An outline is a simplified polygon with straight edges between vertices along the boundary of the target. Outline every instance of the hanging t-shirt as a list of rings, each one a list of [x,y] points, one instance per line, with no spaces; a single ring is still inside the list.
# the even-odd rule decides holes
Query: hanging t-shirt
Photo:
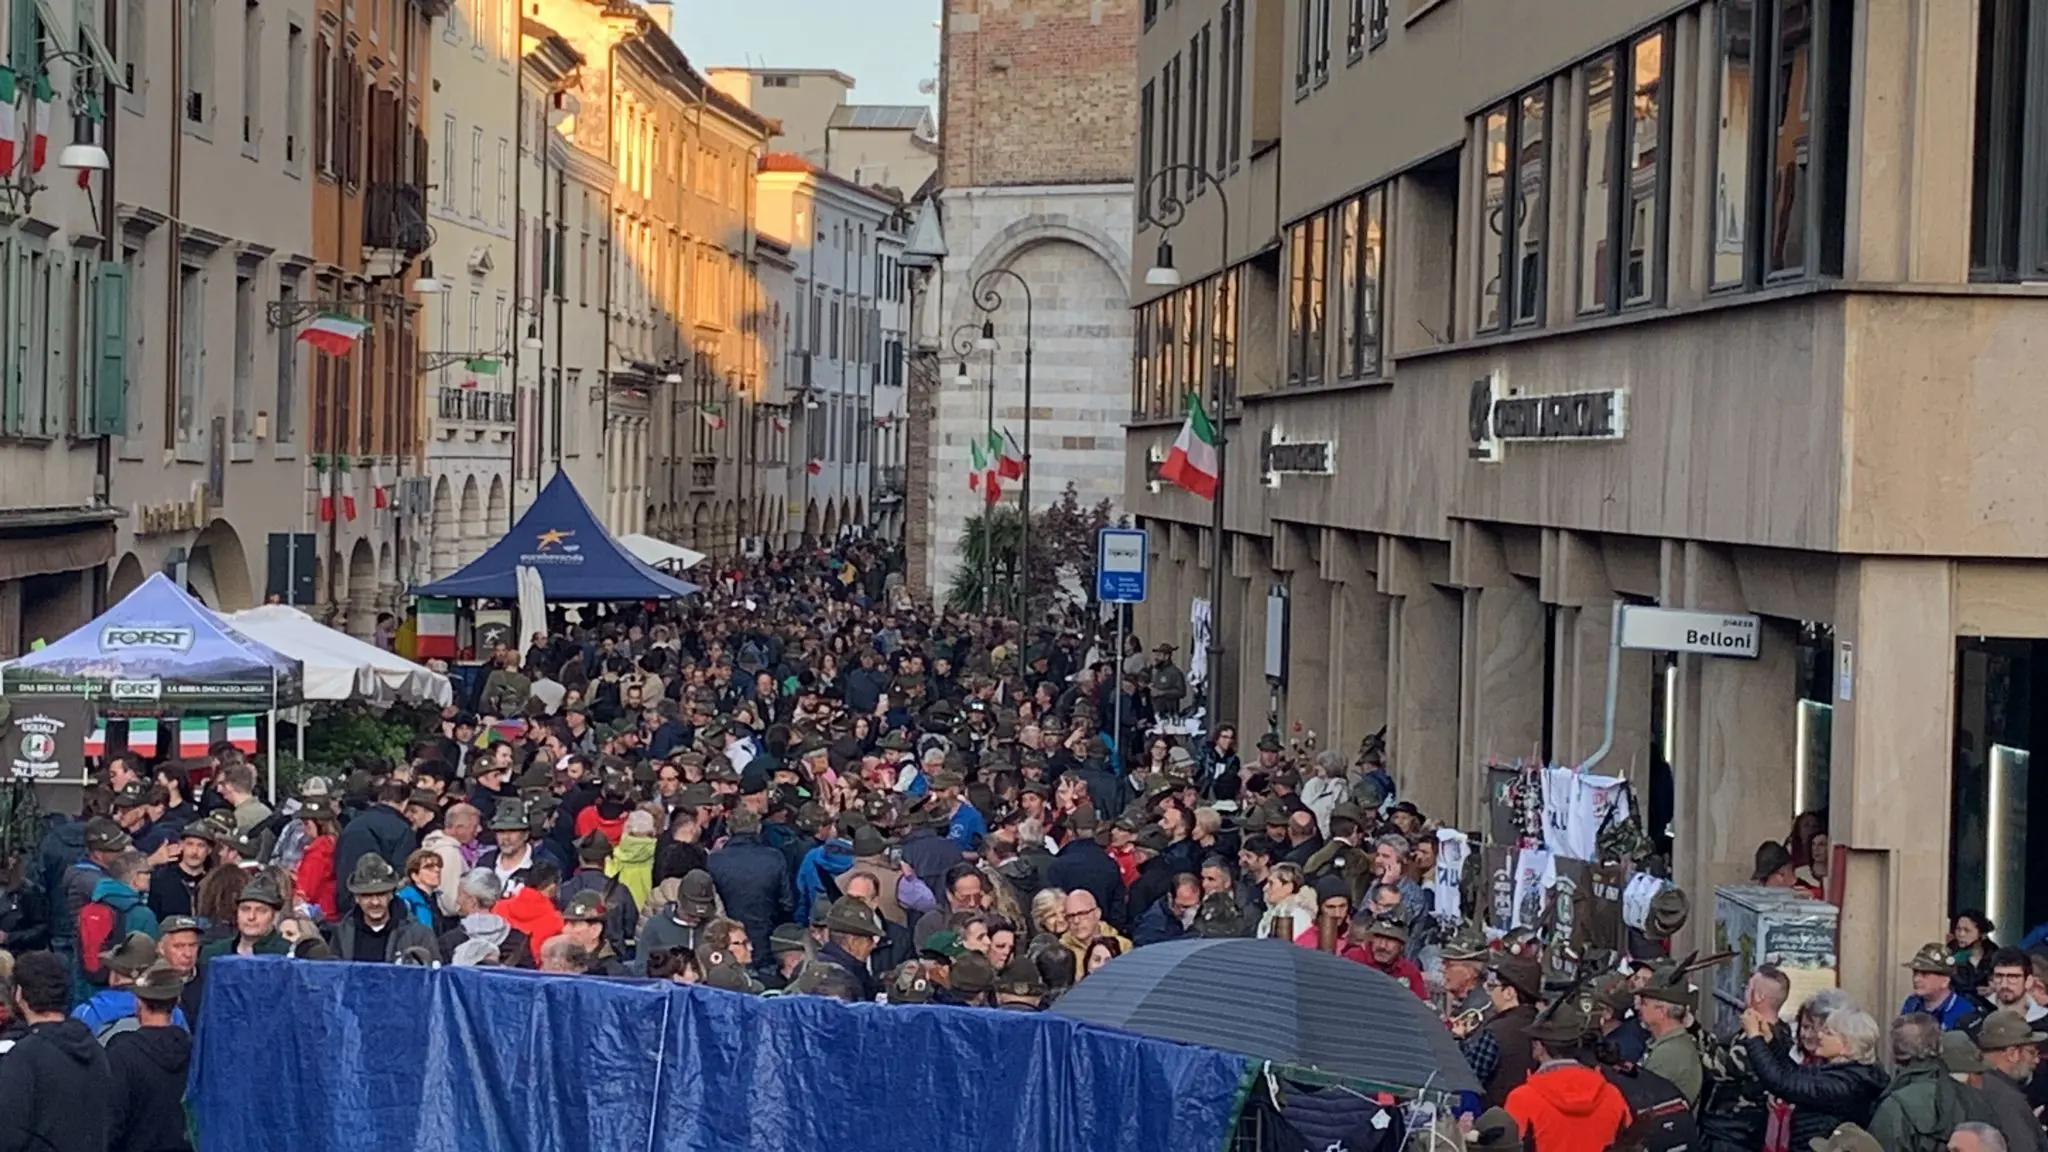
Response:
[[[1515,866],[1514,906],[1510,928],[1541,928],[1547,892],[1554,886],[1556,874],[1552,853],[1542,848],[1524,848],[1518,854]]]
[[[1455,927],[1462,922],[1462,885],[1466,858],[1471,847],[1464,832],[1453,829],[1442,829],[1437,832],[1437,864],[1434,877],[1429,886],[1436,918],[1448,927]]]
[[[1568,767],[1549,767],[1543,771],[1543,827],[1545,848],[1571,859],[1597,861],[1599,832],[1610,816],[1626,816],[1626,791],[1620,778],[1587,774]]]
[[[1632,875],[1623,891],[1622,900],[1622,917],[1625,924],[1639,932],[1644,930],[1650,903],[1670,882],[1645,872],[1639,872]]]
[[[1585,912],[1578,926],[1586,948],[1619,952],[1624,946],[1620,904],[1627,877],[1624,866],[1617,864],[1596,864],[1589,867]]]

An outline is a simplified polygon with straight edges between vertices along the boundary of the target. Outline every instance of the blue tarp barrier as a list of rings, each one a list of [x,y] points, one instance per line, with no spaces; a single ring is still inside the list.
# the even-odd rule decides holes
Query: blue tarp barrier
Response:
[[[202,1152],[350,1152],[419,1149],[437,1152],[578,1152],[635,1148],[652,1152],[997,1150],[1216,1149],[1222,1146],[1246,1064],[1240,1057],[1079,1024],[1046,1014],[932,1007],[850,1005],[814,997],[755,998],[705,988],[483,969],[439,969],[227,956],[209,965],[189,1095]]]

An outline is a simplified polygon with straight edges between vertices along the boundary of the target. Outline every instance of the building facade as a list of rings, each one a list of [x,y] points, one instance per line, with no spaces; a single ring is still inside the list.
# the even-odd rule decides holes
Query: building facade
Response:
[[[938,156],[937,127],[931,109],[923,105],[876,105],[851,103],[854,78],[833,70],[719,67],[707,70],[713,83],[775,123],[780,130],[767,142],[771,151],[797,156],[812,165],[863,186],[888,188],[901,199],[915,195],[936,172]]]
[[[1247,725],[1301,725],[1346,750],[1383,725],[1402,792],[1472,828],[1493,757],[1583,762],[1606,741],[1609,650],[1618,603],[1758,617],[1755,658],[1621,650],[1606,768],[1632,779],[1697,906],[1714,884],[1747,879],[1754,846],[1783,836],[1796,812],[1823,811],[1839,856],[1842,927],[1842,982],[1877,1003],[1902,996],[1900,959],[1943,934],[1949,910],[1978,906],[2009,927],[2048,918],[2040,818],[2010,815],[2035,782],[2027,754],[2045,732],[2035,673],[2048,632],[2048,511],[2009,449],[2031,437],[2027,352],[2048,311],[2035,286],[2042,191],[2025,172],[2047,105],[2015,46],[2020,3],[1916,7],[1845,0],[1600,0],[1522,9],[1451,0],[1148,2],[1140,70],[1136,277],[1159,259],[1161,198],[1171,185],[1188,207],[1170,242],[1182,287],[1138,290],[1127,502],[1152,531],[1154,594],[1139,616],[1144,638],[1191,644],[1190,610],[1221,566],[1219,714]],[[1210,533],[1211,505],[1153,478],[1190,392],[1223,399],[1225,525],[1220,543]],[[1262,676],[1269,620],[1285,620],[1285,682]]]
[[[522,357],[521,276],[532,253],[519,245],[519,139],[522,121],[520,10],[515,0],[451,5],[434,26],[434,77],[439,94],[427,129],[431,191],[427,208],[433,239],[421,272],[434,291],[420,292],[422,348],[417,358],[426,413],[425,477],[435,509],[430,545],[410,555],[409,584],[449,576],[498,539],[522,509],[514,466],[522,381],[539,369],[531,356]]]
[[[748,471],[746,428],[756,417],[764,361],[754,269],[751,172],[770,125],[708,84],[669,35],[669,7],[584,0],[541,0],[528,20],[529,50],[553,36],[583,61],[553,100],[552,129],[566,144],[560,165],[540,177],[555,198],[542,230],[552,237],[552,256],[542,256],[554,290],[538,326],[545,345],[540,404],[549,424],[546,468],[565,467],[611,531],[652,533],[715,554],[729,554],[743,535],[757,534],[761,503]]]
[[[941,598],[953,579],[966,520],[984,507],[981,490],[969,487],[973,445],[1007,432],[1032,459],[1033,501],[1041,511],[1071,482],[1085,503],[1123,499],[1125,456],[1121,427],[1129,406],[1119,387],[1128,370],[1132,316],[1128,308],[1131,220],[1131,163],[1141,0],[967,0],[948,5],[942,18],[940,207],[945,255],[920,290],[940,337],[919,350],[912,413],[926,427],[908,440],[925,455],[909,459],[911,512],[925,527],[908,535],[912,581]],[[961,383],[958,333],[977,330],[992,318],[998,348],[992,355],[968,349],[966,382]],[[1026,345],[1032,349],[1031,445],[1025,439],[1024,368]],[[976,306],[976,285],[997,290],[1002,305],[986,314]]]
[[[907,318],[900,284],[904,217],[899,200],[880,190],[861,187],[788,154],[772,153],[763,158],[757,177],[760,231],[787,245],[792,263],[793,360],[790,383],[796,442],[801,448],[792,484],[793,503],[802,509],[802,533],[814,539],[833,539],[850,530],[874,531],[881,492],[888,460],[900,460],[903,341]]]

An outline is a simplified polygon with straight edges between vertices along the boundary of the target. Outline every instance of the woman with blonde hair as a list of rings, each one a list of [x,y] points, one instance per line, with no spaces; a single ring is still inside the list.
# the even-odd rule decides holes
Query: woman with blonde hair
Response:
[[[1066,891],[1056,888],[1046,888],[1039,891],[1032,898],[1029,918],[1033,931],[1030,948],[1035,951],[1041,938],[1049,938],[1056,942],[1064,935],[1067,925],[1064,907]]]
[[[1279,934],[1281,939],[1291,939],[1305,927],[1315,924],[1318,906],[1314,892],[1307,888],[1304,874],[1298,865],[1283,862],[1272,867],[1264,883],[1263,894],[1267,907],[1260,919],[1256,932],[1256,938],[1267,938],[1276,936],[1276,922],[1283,917],[1291,919],[1291,933]]]

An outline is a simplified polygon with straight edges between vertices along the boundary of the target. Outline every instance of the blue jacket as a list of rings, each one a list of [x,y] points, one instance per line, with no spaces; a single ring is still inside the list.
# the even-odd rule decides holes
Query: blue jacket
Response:
[[[728,916],[746,927],[755,956],[769,957],[769,935],[775,926],[790,918],[793,889],[786,856],[757,835],[731,836],[727,842],[709,855],[706,866]]]
[[[796,874],[796,900],[795,909],[806,914],[825,889],[824,878],[841,876],[849,869],[853,861],[850,842],[838,837],[812,847],[803,857]]]
[[[947,837],[963,852],[976,851],[979,847],[979,840],[987,831],[987,825],[981,813],[969,803],[961,802],[951,817]]]
[[[72,1010],[71,1017],[83,1023],[97,1036],[102,1028],[119,1020],[136,1015],[135,998],[127,989],[100,989]],[[189,1025],[181,1007],[173,1007],[172,1024],[189,1032]]]
[[[89,902],[103,903],[115,911],[119,918],[106,947],[116,946],[127,933],[141,931],[154,938],[159,935],[159,925],[156,915],[148,906],[144,897],[133,888],[109,876],[103,876],[94,884]]]
[[[1180,939],[1188,934],[1188,929],[1172,911],[1170,894],[1152,903],[1137,920],[1133,936],[1133,946],[1142,946]]]
[[[1973,1007],[1967,999],[1951,990],[1943,1001],[1929,1006],[1917,995],[1907,997],[1900,1011],[1900,1015],[1917,1012],[1924,1012],[1934,1017],[1943,1030],[1952,1030],[1971,1015]]]

